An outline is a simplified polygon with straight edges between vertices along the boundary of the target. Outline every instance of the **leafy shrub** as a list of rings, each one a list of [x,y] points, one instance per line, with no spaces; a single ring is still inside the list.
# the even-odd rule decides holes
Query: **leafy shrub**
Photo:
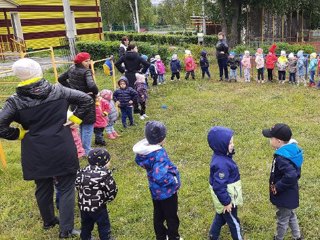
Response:
[[[128,36],[131,42],[132,41],[142,42],[146,42],[154,44],[180,45],[187,44],[197,44],[198,42],[198,38],[196,35],[192,35],[180,34],[181,35],[173,34],[158,34],[142,33],[120,32],[104,32],[105,37],[107,40],[114,41],[120,41],[123,35],[124,36]],[[204,44],[207,46],[211,46],[215,45],[217,41],[217,36],[207,35],[205,36],[204,37]]]

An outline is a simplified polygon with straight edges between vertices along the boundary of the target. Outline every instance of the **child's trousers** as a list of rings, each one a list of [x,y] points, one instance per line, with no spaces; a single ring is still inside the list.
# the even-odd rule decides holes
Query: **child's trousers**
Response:
[[[201,67],[202,73],[202,78],[204,78],[206,74],[207,74],[207,75],[210,79],[211,77],[209,70],[209,67]]]
[[[179,224],[179,219],[177,214],[178,208],[178,198],[177,193],[173,194],[170,198],[162,200],[153,200],[154,210],[154,214],[153,218],[154,222],[154,228],[156,236],[156,240],[166,240],[168,236],[168,240],[179,240],[180,236],[178,232]],[[167,228],[165,227],[164,222],[165,220],[166,222]]]
[[[94,224],[97,223],[98,227],[99,236],[100,240],[109,240],[111,239],[111,235],[110,224],[108,213],[106,208],[103,208],[97,212],[87,212],[81,211],[81,234],[80,236],[82,240],[92,240],[91,233],[94,227]]]
[[[128,116],[130,124],[131,125],[133,125],[133,118],[132,107],[130,106],[126,106],[128,107],[123,107],[119,108],[121,109],[121,117],[122,123],[124,127],[128,127],[127,126],[126,120]]]
[[[292,234],[294,239],[298,239],[302,236],[301,235],[297,218],[295,211],[296,210],[278,207],[277,208],[277,213],[276,211],[277,221],[277,233],[275,237],[275,240],[283,240],[287,231],[288,226],[290,226]]]
[[[241,234],[240,221],[238,217],[237,216],[237,207],[234,207],[230,213],[226,212],[225,214],[221,213],[221,214],[216,213],[215,217],[211,226],[209,236],[210,236],[210,240],[218,240],[220,235],[221,227],[227,223],[229,227],[231,234],[233,240],[241,240],[243,239]]]
[[[172,80],[174,80],[175,76],[179,81],[180,77],[180,72],[172,72],[171,79]]]
[[[188,80],[190,75],[190,73],[193,80],[195,79],[195,75],[194,70],[190,71],[187,71],[186,74],[185,79]]]

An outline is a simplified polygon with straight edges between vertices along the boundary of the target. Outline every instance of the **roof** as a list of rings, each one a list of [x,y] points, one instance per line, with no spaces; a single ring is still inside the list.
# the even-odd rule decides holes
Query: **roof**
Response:
[[[15,2],[16,1],[9,0],[0,0],[0,8],[16,8],[16,7],[20,5]]]

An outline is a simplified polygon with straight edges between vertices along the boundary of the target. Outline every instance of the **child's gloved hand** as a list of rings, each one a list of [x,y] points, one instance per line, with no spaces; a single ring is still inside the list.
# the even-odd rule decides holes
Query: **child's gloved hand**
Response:
[[[275,194],[276,196],[277,192],[276,188],[274,184],[271,184],[270,186],[270,190],[274,196]]]

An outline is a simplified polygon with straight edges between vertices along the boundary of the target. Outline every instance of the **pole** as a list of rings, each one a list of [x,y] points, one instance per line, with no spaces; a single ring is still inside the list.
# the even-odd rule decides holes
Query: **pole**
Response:
[[[58,81],[58,77],[57,68],[56,64],[55,59],[53,48],[51,45],[50,49],[50,53],[53,69],[56,82]]]
[[[138,5],[138,0],[135,0],[135,7],[136,15],[137,27],[137,31],[139,34],[140,30],[140,24],[139,20]]]
[[[75,32],[73,28],[73,19],[71,11],[70,4],[69,0],[63,0],[63,5],[64,17],[66,28],[66,35],[68,39],[70,49],[71,59],[73,59],[74,58],[76,54],[75,45]]]
[[[205,11],[204,4],[204,0],[202,2],[202,18],[203,30],[203,34],[206,35],[206,26]]]
[[[0,157],[2,164],[3,168],[6,169],[7,168],[7,164],[4,151],[2,145],[0,141]]]
[[[261,25],[261,42],[263,45],[264,39],[264,6],[262,9]]]

